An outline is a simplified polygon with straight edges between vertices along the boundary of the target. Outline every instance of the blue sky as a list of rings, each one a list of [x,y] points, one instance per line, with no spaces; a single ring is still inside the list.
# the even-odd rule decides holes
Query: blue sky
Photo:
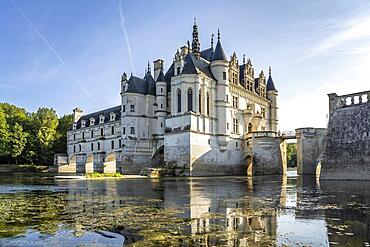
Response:
[[[189,1],[162,1],[76,0],[51,1],[47,0],[0,0],[0,101],[12,103],[33,111],[42,106],[55,108],[60,116],[71,112],[74,107],[78,106],[89,112],[120,104],[120,77],[123,72],[132,73],[143,76],[147,62],[160,58],[164,59],[166,69],[170,65],[177,48],[185,44],[191,37],[193,18],[198,20],[202,50],[210,46],[210,35],[220,28],[222,44],[229,57],[235,50],[241,62],[242,53],[251,58],[257,73],[262,69],[266,72],[271,64],[274,81],[279,92],[279,114],[281,130],[291,130],[298,127],[325,127],[328,108],[327,94],[333,92],[343,94],[370,89],[370,4],[368,0],[282,1]]]

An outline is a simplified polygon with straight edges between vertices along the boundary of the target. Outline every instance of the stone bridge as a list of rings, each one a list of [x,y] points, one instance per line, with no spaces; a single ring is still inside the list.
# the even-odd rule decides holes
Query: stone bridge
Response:
[[[370,180],[370,91],[365,91],[356,93],[343,95],[339,96],[334,93],[329,95],[329,119],[324,157],[321,172],[321,179],[335,179],[358,180]]]

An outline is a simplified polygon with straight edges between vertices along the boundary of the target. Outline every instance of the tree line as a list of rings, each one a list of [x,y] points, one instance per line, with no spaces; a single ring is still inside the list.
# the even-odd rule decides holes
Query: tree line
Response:
[[[40,108],[34,112],[28,112],[24,109],[8,103],[0,103],[0,163],[16,164],[21,163],[25,164],[48,165],[53,165],[53,158],[55,153],[67,153],[66,147],[67,143],[66,137],[67,131],[71,128],[73,121],[72,113],[65,115],[59,118],[55,110],[51,108]]]

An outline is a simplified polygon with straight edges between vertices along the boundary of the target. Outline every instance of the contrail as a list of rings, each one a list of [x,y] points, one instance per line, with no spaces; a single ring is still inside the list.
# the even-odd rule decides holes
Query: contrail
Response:
[[[128,37],[127,30],[125,26],[125,20],[122,7],[122,0],[119,0],[119,4],[118,9],[119,7],[119,12],[121,23],[120,21],[121,30],[123,31],[125,40],[126,42],[129,58],[133,73],[136,74],[135,66],[134,65],[133,61],[131,48],[130,43]]]
[[[98,104],[97,100],[91,95],[83,85],[82,83],[75,75],[60,56],[58,54],[56,51],[48,41],[33,24],[30,20],[18,6],[13,0],[9,0],[13,5],[19,12],[26,21],[30,26],[32,29],[39,37],[45,44],[49,49],[55,56],[67,71],[75,82],[78,84],[81,89],[94,103]]]

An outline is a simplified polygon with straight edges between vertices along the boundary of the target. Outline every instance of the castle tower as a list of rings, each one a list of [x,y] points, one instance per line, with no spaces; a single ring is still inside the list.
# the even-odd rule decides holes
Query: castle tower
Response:
[[[165,120],[167,113],[167,108],[166,104],[167,100],[166,98],[167,92],[167,85],[165,81],[163,70],[163,60],[157,59],[154,63],[154,67],[158,69],[159,69],[158,75],[156,79],[156,99],[157,109],[155,112],[155,117],[157,118],[156,133],[160,136],[164,137],[163,136],[165,133]]]
[[[277,131],[278,129],[278,120],[277,109],[278,111],[277,103],[278,91],[277,91],[272,78],[271,71],[271,65],[269,68],[269,77],[267,82],[266,91],[266,96],[271,102],[269,109],[268,118],[269,127],[271,131]]]
[[[215,77],[217,81],[216,86],[216,92],[215,103],[216,113],[218,120],[216,126],[216,133],[218,137],[218,143],[220,147],[226,147],[230,130],[227,129],[227,123],[232,119],[228,119],[227,114],[228,103],[227,99],[227,95],[229,95],[228,62],[220,41],[220,34],[218,30],[218,39],[216,47],[212,59],[210,66],[212,73]]]

